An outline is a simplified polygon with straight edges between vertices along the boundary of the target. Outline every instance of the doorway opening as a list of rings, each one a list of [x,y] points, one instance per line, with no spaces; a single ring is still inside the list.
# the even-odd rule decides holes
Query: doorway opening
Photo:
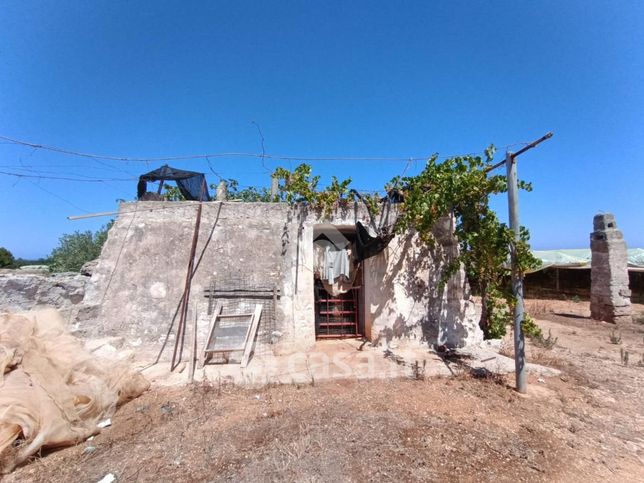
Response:
[[[316,255],[316,268],[314,276],[315,314],[315,331],[317,339],[350,338],[358,338],[364,336],[364,325],[363,318],[364,308],[363,285],[363,270],[362,263],[355,262],[355,243],[356,237],[355,226],[343,226],[321,225],[314,230],[314,251]],[[334,259],[335,267],[329,262],[330,257]],[[338,269],[338,262],[343,267]]]

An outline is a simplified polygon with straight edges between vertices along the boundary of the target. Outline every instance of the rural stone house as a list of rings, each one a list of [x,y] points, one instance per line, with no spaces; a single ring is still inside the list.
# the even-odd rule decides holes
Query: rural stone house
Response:
[[[200,345],[204,340],[213,303],[220,302],[231,311],[261,303],[263,307],[255,349],[282,355],[311,349],[319,339],[338,337],[364,337],[381,345],[405,342],[425,345],[460,347],[482,340],[474,305],[470,300],[463,271],[457,273],[441,288],[439,281],[442,270],[458,250],[449,218],[436,228],[437,245],[430,250],[412,233],[394,236],[384,248],[364,247],[356,230],[370,226],[370,216],[364,205],[351,202],[338,208],[328,216],[307,206],[278,203],[212,201],[203,203],[190,295],[190,312],[198,311]],[[199,202],[136,201],[122,204],[92,277],[78,319],[77,328],[88,336],[116,335],[153,347],[159,347],[176,315],[183,293]],[[336,280],[330,270],[340,275]]]

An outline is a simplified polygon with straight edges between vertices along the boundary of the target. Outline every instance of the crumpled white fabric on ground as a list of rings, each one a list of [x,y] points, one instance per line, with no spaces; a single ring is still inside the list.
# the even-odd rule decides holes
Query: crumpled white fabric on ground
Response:
[[[138,396],[149,387],[149,382],[141,375],[124,364],[100,360],[85,350],[81,342],[66,331],[63,320],[55,309],[47,309],[20,314],[0,314],[0,473],[7,473],[42,448],[47,448],[73,445],[100,431],[96,423],[111,416],[119,404]]]

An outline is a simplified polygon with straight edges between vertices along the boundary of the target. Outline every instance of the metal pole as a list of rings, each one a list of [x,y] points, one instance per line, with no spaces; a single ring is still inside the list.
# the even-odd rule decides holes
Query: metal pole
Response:
[[[516,385],[516,390],[520,393],[527,393],[527,375],[525,357],[525,341],[522,326],[522,322],[524,318],[523,281],[522,275],[519,269],[517,259],[516,248],[515,242],[511,245],[512,281],[512,288],[515,299],[514,322],[514,342]],[[519,210],[517,169],[515,156],[511,153],[507,151],[505,160],[507,172],[509,216],[509,223],[514,235],[514,242],[519,240],[520,232]]]
[[[83,215],[68,216],[67,219],[72,221],[77,220],[91,218],[96,217],[109,216],[118,215],[120,211],[111,211],[109,212],[104,212],[94,213]],[[126,213],[130,213],[132,212],[128,212]]]
[[[537,140],[529,143],[517,152],[513,154],[514,159],[515,158],[527,151],[535,147],[542,142],[549,139],[553,136],[553,132],[549,132]],[[505,164],[505,160],[489,167],[484,171],[488,172],[496,169]]]

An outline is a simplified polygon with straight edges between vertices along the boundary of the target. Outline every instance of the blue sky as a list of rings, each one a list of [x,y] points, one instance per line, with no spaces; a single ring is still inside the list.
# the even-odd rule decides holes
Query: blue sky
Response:
[[[521,222],[530,228],[536,249],[587,247],[594,213],[613,211],[630,247],[644,246],[644,163],[644,1],[447,1],[439,2],[253,1],[7,1],[0,4],[0,135],[88,152],[119,156],[146,157],[214,152],[262,150],[254,120],[261,126],[268,153],[301,156],[373,156],[412,157],[480,152],[491,142],[503,150],[554,130],[555,137],[520,158],[519,176],[534,183],[534,192],[521,196]],[[19,178],[0,174],[0,244],[22,258],[47,255],[63,232],[98,228],[105,220],[67,221],[66,215],[115,210],[117,198],[133,198],[138,174],[158,167],[159,163],[98,162],[4,143],[0,144],[0,172],[127,180],[96,183]],[[311,163],[325,181],[333,174],[353,178],[355,187],[374,191],[406,168],[406,161],[323,161]],[[214,170],[245,185],[269,185],[269,171],[277,166],[294,167],[295,162],[213,158]],[[204,161],[184,161],[173,165],[206,172],[211,183],[217,180]],[[505,198],[493,201],[500,214],[506,219]],[[419,161],[408,166],[410,175],[423,167]]]

